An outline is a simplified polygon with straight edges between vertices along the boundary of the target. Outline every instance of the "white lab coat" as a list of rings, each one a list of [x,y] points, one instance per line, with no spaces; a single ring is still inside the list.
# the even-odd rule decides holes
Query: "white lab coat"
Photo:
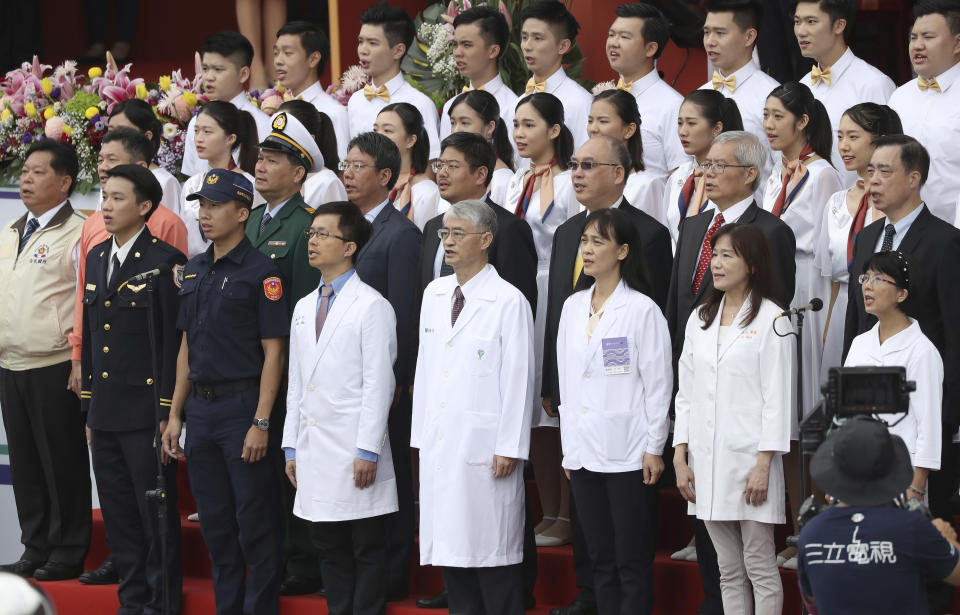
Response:
[[[911,318],[910,326],[889,338],[881,344],[879,338],[879,323],[853,340],[844,364],[848,367],[863,366],[903,366],[906,370],[906,379],[916,382],[916,390],[909,394],[909,412],[905,415],[881,416],[890,425],[890,433],[900,436],[906,444],[914,466],[936,470],[940,468],[941,458],[943,362],[937,349],[922,332],[916,320]]]
[[[610,298],[597,327],[588,341],[586,331],[593,288],[572,294],[564,303],[557,335],[557,360],[562,403],[559,407],[564,469],[576,470],[583,468],[596,472],[627,472],[641,469],[644,454],[662,455],[669,429],[668,413],[673,387],[670,338],[666,321],[659,308],[649,297],[628,287],[622,280]],[[626,338],[629,358],[629,372],[605,375],[603,339]]]
[[[298,517],[314,522],[343,521],[377,516],[398,511],[398,501],[390,445],[387,433],[387,420],[395,389],[393,366],[397,352],[395,315],[388,301],[354,274],[335,297],[318,341],[316,337],[315,319],[319,292],[315,290],[297,303],[291,323],[286,420],[284,424],[282,446],[296,448],[297,488],[293,511]],[[358,448],[379,454],[376,478],[371,486],[361,490],[354,485],[353,466]]]
[[[422,303],[412,415],[411,446],[420,450],[420,564],[457,567],[493,567],[521,563],[524,520],[524,493],[522,464],[508,478],[493,478],[493,455],[521,459],[528,457],[531,422],[534,374],[532,314],[525,297],[488,265],[461,288],[466,300],[454,327],[450,327],[453,295],[458,282],[455,275],[440,277],[426,287]]]
[[[791,386],[795,352],[792,337],[779,337],[773,330],[774,318],[782,311],[773,302],[764,299],[757,317],[744,328],[740,324],[752,305],[748,297],[735,319],[725,343],[718,347],[719,327],[723,301],[710,327],[704,331],[697,309],[688,318],[678,369],[679,388],[675,402],[674,444],[688,444],[688,464],[694,472],[696,503],[689,504],[688,511],[704,521],[725,521],[746,520],[769,523],[785,523],[783,468],[781,454],[788,452],[791,432]],[[759,506],[746,505],[743,494],[748,476],[755,466],[759,451],[776,451],[770,467],[767,502]],[[790,331],[789,321],[779,318],[776,329],[782,334]]]

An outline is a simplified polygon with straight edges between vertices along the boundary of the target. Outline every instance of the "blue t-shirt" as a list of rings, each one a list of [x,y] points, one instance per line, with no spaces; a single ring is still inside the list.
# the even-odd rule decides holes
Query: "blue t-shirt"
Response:
[[[814,596],[819,615],[906,614],[925,614],[929,612],[925,587],[925,579],[943,580],[952,572],[958,561],[958,552],[922,514],[891,507],[831,507],[806,524],[799,537],[798,575],[802,593]]]

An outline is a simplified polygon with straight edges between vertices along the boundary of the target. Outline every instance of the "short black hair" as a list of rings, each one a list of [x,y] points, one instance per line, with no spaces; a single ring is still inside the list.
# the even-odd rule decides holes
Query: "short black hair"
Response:
[[[901,163],[907,173],[918,171],[921,173],[921,186],[926,183],[929,174],[930,158],[929,154],[925,147],[914,138],[907,135],[886,135],[875,138],[873,144],[875,148],[890,146],[899,148],[899,155]]]
[[[486,178],[485,186],[489,186],[496,166],[497,157],[491,144],[480,134],[464,132],[458,132],[450,135],[441,141],[440,148],[441,154],[447,147],[452,148],[461,153],[473,172],[481,166],[486,167],[488,172]]]
[[[401,154],[396,144],[387,137],[381,134],[370,131],[359,134],[350,140],[347,148],[348,152],[355,147],[365,154],[371,156],[374,160],[374,167],[378,171],[388,168],[391,172],[391,176],[386,187],[388,190],[393,188],[397,181],[401,165]]]
[[[729,12],[733,14],[733,22],[744,32],[750,29],[755,29],[759,34],[763,15],[763,7],[761,3],[754,0],[708,0],[707,5],[707,12],[712,13]]]
[[[835,23],[838,19],[846,19],[848,29],[853,24],[857,10],[857,0],[792,0],[791,7],[791,15],[795,14],[797,6],[802,3],[817,4],[821,10],[829,16],[831,21],[831,25]]]
[[[546,23],[559,34],[558,41],[567,38],[573,45],[576,41],[576,37],[580,30],[580,25],[576,19],[563,3],[556,0],[539,0],[529,5],[521,12],[519,21],[522,26],[529,19],[537,19]]]
[[[388,5],[382,0],[376,4],[364,10],[360,18],[361,24],[370,25],[380,25],[383,29],[388,43],[391,48],[401,43],[405,45],[405,54],[412,47],[416,33],[414,23],[408,14],[401,8]]]
[[[77,181],[77,177],[79,173],[79,161],[75,149],[71,146],[59,141],[48,139],[42,139],[34,142],[28,150],[23,160],[27,160],[32,154],[46,152],[51,154],[50,168],[58,175],[69,175],[71,183],[68,193],[68,197],[72,194]]]
[[[947,22],[951,35],[954,36],[960,33],[960,3],[956,0],[922,0],[915,4],[913,12],[915,19],[932,14],[939,14],[943,16]]]
[[[866,273],[870,270],[876,271],[893,278],[897,289],[910,291],[910,264],[909,260],[905,254],[899,251],[885,251],[873,254],[865,263],[863,267],[862,273]]]
[[[510,29],[505,17],[498,11],[488,6],[476,6],[461,13],[454,19],[453,26],[455,28],[461,25],[476,24],[479,29],[484,40],[488,46],[495,44],[499,46],[498,60],[508,48]]]
[[[216,53],[236,63],[239,68],[251,66],[254,55],[254,49],[251,43],[245,36],[238,32],[229,30],[223,30],[210,35],[204,42],[201,48],[201,53]]]
[[[313,219],[321,215],[335,215],[339,217],[337,225],[340,233],[343,237],[343,241],[356,243],[357,247],[351,257],[351,262],[355,263],[358,255],[369,239],[372,233],[372,224],[365,218],[358,206],[349,201],[332,201],[320,205],[314,210]]]
[[[119,102],[111,111],[109,117],[112,118],[122,115],[142,133],[150,132],[151,136],[149,139],[153,147],[153,153],[150,157],[150,161],[158,153],[161,143],[162,125],[150,104],[143,100],[136,98],[131,98]]]
[[[276,32],[277,39],[283,35],[299,35],[301,45],[304,49],[307,56],[315,52],[320,52],[321,58],[316,68],[317,76],[322,75],[325,69],[330,51],[330,43],[326,32],[317,25],[307,21],[300,20],[288,22]]]
[[[114,142],[119,142],[134,163],[141,162],[149,164],[153,157],[154,150],[151,143],[144,134],[132,128],[126,127],[121,127],[107,133],[102,139],[101,146]]]
[[[135,198],[138,203],[150,201],[152,205],[145,218],[147,221],[159,205],[162,199],[163,191],[159,182],[151,171],[142,165],[134,164],[120,164],[107,171],[107,178],[117,177],[129,180],[133,185]]]
[[[620,5],[616,10],[616,16],[623,18],[638,18],[644,20],[641,33],[645,43],[656,42],[658,47],[653,59],[660,57],[669,39],[670,33],[670,24],[658,8],[646,2],[636,2],[628,4]]]

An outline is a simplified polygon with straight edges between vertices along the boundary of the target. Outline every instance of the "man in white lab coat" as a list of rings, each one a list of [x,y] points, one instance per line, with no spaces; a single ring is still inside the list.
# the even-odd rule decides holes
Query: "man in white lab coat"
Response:
[[[320,287],[297,302],[291,325],[287,409],[282,441],[288,478],[297,490],[292,513],[312,523],[312,538],[320,553],[320,564],[330,615],[384,615],[387,595],[387,548],[384,515],[398,510],[397,493],[386,423],[395,390],[393,366],[397,354],[395,314],[388,301],[354,274],[353,260],[371,235],[371,226],[352,202],[332,202],[317,207],[309,230],[308,254],[311,265],[323,273]]]
[[[488,262],[488,251],[496,231],[496,214],[484,201],[470,200],[458,202],[446,212],[440,232],[446,260],[456,274],[436,279],[425,288],[421,312],[418,357],[414,386],[411,447],[420,449],[420,564],[440,566],[449,595],[450,611],[462,615],[522,615],[524,609],[521,568],[524,515],[523,459],[528,456],[534,374],[532,312],[521,291],[502,279]]]

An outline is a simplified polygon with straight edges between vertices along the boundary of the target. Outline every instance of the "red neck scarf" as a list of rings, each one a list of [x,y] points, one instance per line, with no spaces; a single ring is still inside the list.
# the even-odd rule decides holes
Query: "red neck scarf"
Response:
[[[801,151],[798,159],[794,161],[789,161],[783,158],[783,166],[787,171],[782,180],[782,188],[773,206],[772,213],[779,218],[789,206],[795,193],[807,174],[805,169],[803,168],[802,163],[814,155],[814,151],[808,142]]]

